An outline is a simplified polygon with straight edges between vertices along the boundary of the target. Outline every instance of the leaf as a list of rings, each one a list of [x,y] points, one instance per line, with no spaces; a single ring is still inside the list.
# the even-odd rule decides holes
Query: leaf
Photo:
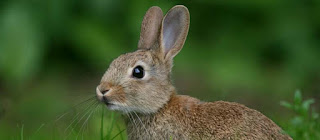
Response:
[[[291,121],[291,123],[295,126],[301,126],[299,125],[303,124],[303,118],[298,116],[294,117]]]
[[[316,120],[317,119],[319,118],[319,114],[320,113],[316,112],[313,108],[312,112],[311,116],[312,114],[312,119]]]
[[[280,105],[289,109],[292,109],[292,105],[289,103],[285,101],[282,101],[281,100]]]
[[[294,104],[296,105],[300,105],[302,102],[302,96],[300,90],[296,90],[294,97]]]
[[[302,109],[306,112],[308,112],[310,105],[314,103],[315,102],[314,99],[310,99],[303,101],[302,105]]]

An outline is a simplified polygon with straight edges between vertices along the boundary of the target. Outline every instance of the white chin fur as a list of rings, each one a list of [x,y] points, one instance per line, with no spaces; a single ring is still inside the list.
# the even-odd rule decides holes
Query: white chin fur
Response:
[[[110,105],[106,107],[110,110],[119,110],[120,108],[116,105]]]
[[[114,104],[112,105],[107,106],[108,109],[114,111],[119,111],[125,113],[135,112],[147,114],[153,113],[153,111],[149,110],[145,110],[143,109],[130,107],[122,105]]]
[[[110,110],[117,111],[126,112],[124,113],[129,112],[133,111],[129,109],[124,105],[122,104],[113,103],[112,105],[108,105],[107,108]]]

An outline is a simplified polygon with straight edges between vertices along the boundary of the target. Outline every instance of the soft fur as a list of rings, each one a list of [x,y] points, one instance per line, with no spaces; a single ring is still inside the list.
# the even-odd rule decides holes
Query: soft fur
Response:
[[[271,120],[256,110],[250,109],[240,104],[221,101],[211,102],[202,102],[199,100],[188,96],[178,95],[170,79],[173,57],[179,53],[183,46],[189,29],[189,13],[186,7],[180,5],[173,7],[163,18],[163,13],[159,7],[151,7],[147,12],[142,22],[140,38],[137,51],[131,53],[123,54],[113,61],[103,77],[100,84],[97,88],[97,98],[108,105],[108,109],[121,111],[126,115],[127,125],[127,130],[129,139],[143,139],[147,140],[154,139],[259,139],[286,139],[291,139],[288,135],[284,134],[281,129]],[[145,71],[145,76],[141,79],[132,77],[132,70],[137,66],[142,66]]]

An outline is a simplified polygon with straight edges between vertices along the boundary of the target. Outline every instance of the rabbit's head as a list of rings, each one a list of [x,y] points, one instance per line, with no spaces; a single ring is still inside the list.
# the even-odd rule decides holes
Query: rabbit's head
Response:
[[[189,13],[186,7],[179,5],[169,10],[169,12],[163,17],[162,10],[158,7],[152,7],[149,9],[144,17],[141,28],[140,39],[138,45],[138,50],[134,52],[121,55],[111,63],[96,90],[96,93],[99,100],[103,102],[112,110],[117,110],[125,112],[129,112],[133,111],[146,114],[157,112],[164,104],[166,104],[175,91],[170,79],[173,58],[182,48],[186,39],[189,27]]]

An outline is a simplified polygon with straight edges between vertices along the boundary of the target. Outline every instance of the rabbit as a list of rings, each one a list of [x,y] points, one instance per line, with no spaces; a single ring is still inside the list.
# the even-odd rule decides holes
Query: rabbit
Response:
[[[209,102],[203,102],[195,98],[185,95],[178,95],[176,90],[171,80],[171,70],[173,66],[173,59],[181,50],[188,34],[190,18],[188,9],[182,5],[177,5],[170,9],[164,17],[161,9],[156,6],[151,7],[145,14],[141,27],[140,39],[138,45],[138,49],[134,52],[124,54],[113,60],[108,69],[103,76],[100,83],[96,89],[96,93],[97,99],[106,105],[108,109],[122,112],[125,118],[127,127],[128,139],[135,140],[170,139],[214,139],[219,140],[230,139],[248,140],[252,139],[259,140],[270,140],[274,139],[285,140],[293,139],[282,131],[283,130],[271,120],[258,111],[237,103],[221,101]]]

